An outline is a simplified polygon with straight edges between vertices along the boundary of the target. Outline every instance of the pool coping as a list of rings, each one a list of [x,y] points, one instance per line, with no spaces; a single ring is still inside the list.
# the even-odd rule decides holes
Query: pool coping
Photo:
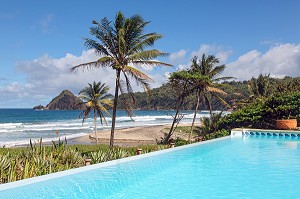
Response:
[[[42,176],[38,176],[21,180],[16,181],[3,184],[0,184],[0,192],[2,191],[32,184],[49,180],[79,173],[105,167],[116,165],[123,163],[132,161],[149,157],[156,156],[162,154],[169,153],[175,151],[193,147],[223,140],[232,138],[230,137],[232,136],[227,136],[219,138],[218,138],[201,142],[186,145],[162,150],[128,157],[96,164],[71,169],[54,173],[48,174]]]
[[[300,131],[298,130],[282,130],[260,129],[242,128],[234,128],[236,129],[232,129],[231,132],[230,136],[232,137],[236,137],[249,136],[250,131],[251,132],[254,132],[258,134],[259,135],[272,134],[277,135],[281,134],[290,136],[293,135],[297,135],[295,136],[300,137]]]

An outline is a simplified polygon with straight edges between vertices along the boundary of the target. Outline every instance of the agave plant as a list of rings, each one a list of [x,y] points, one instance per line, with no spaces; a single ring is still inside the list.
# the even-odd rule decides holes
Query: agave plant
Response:
[[[127,151],[121,148],[116,147],[116,148],[111,149],[107,151],[101,151],[103,150],[92,152],[90,153],[92,161],[93,164],[118,159],[128,157],[130,156],[130,153]]]
[[[90,156],[91,155],[92,162],[91,160],[92,164],[94,164],[103,162],[108,161],[108,158],[107,153],[103,152],[105,151],[100,150],[100,151],[91,152]]]
[[[9,153],[5,154],[7,155],[0,155],[0,184],[3,183],[4,180],[3,179],[10,165],[11,161],[9,157]]]
[[[129,152],[121,148],[117,147],[109,151],[110,155],[110,159],[112,160],[117,159],[128,157],[130,156]]]

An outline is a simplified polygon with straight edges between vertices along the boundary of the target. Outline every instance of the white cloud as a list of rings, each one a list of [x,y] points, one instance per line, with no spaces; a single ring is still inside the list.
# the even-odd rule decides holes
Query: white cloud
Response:
[[[182,49],[180,51],[173,53],[172,52],[169,56],[169,59],[172,64],[177,64],[183,62],[181,61],[185,61],[185,56],[187,52],[186,50]]]
[[[10,83],[0,87],[0,96],[6,96],[8,100],[6,102],[2,101],[0,107],[14,107],[23,106],[23,101],[25,107],[41,104],[46,105],[54,97],[59,94],[62,90],[66,89],[70,90],[75,94],[89,83],[93,81],[98,81],[105,82],[110,86],[112,91],[114,80],[113,81],[114,71],[106,69],[86,71],[87,72],[80,72],[74,73],[69,70],[71,67],[79,64],[96,60],[96,57],[93,51],[84,51],[81,56],[75,56],[71,54],[68,54],[64,57],[59,59],[55,59],[45,55],[31,61],[22,62],[18,62],[15,67],[16,71],[25,75],[27,81],[23,83],[19,82]]]
[[[46,105],[54,97],[66,88],[76,94],[89,83],[95,81],[105,82],[110,88],[110,93],[114,93],[115,83],[115,72],[111,69],[94,69],[89,71],[73,73],[68,70],[73,66],[95,60],[98,58],[92,50],[85,51],[79,56],[68,54],[64,57],[56,59],[45,55],[31,61],[18,62],[15,67],[16,71],[25,75],[27,81],[10,83],[14,77],[9,77],[10,81],[5,82],[2,77],[2,86],[0,86],[0,95],[8,99],[0,101],[0,107],[31,107],[39,104]],[[257,77],[260,73],[267,74],[278,77],[289,76],[300,76],[300,44],[291,44],[287,43],[271,47],[268,51],[264,53],[254,50],[248,52],[238,57],[235,61],[228,63],[223,75],[237,77],[238,80],[247,80],[254,76]],[[155,82],[150,86],[154,88],[166,82],[169,73],[175,70],[188,68],[190,65],[190,60],[179,64],[177,68],[165,67],[153,70],[149,68],[140,67],[139,69],[150,76]],[[191,58],[195,55],[201,56],[203,53],[214,54],[221,60],[225,62],[233,51],[212,45],[201,45],[199,49],[188,55],[184,52],[176,54]],[[136,86],[135,81],[131,81],[134,91],[141,91],[142,89]]]
[[[201,58],[204,53],[207,55],[209,54],[211,55],[215,55],[215,57],[219,59],[220,63],[226,63],[227,60],[229,56],[233,54],[233,51],[231,50],[226,49],[222,46],[212,45],[206,44],[202,44],[198,50],[197,51],[193,51],[191,55],[193,56],[191,57],[198,56],[198,58]]]
[[[47,55],[44,55],[32,61],[28,61],[18,62],[15,67],[16,71],[25,75],[26,79],[26,83],[17,82],[11,83],[4,86],[0,86],[0,95],[12,99],[5,102],[0,102],[0,107],[14,107],[21,106],[22,102],[27,102],[29,107],[40,104],[45,105],[54,97],[59,94],[62,90],[67,89],[71,91],[76,95],[83,88],[93,81],[100,81],[107,84],[110,88],[109,92],[114,94],[115,82],[115,71],[109,68],[93,69],[86,71],[70,72],[70,67],[80,64],[96,60],[98,58],[92,50],[84,51],[81,56],[77,56],[70,54],[68,54],[64,57],[58,59],[52,58]],[[143,72],[150,75],[154,82],[150,87],[156,87],[161,85],[165,81],[164,74],[151,74],[150,68],[141,66],[139,69]],[[142,89],[137,86],[133,79],[132,84],[134,91],[141,91]]]
[[[78,57],[71,54],[67,54],[64,58],[56,59],[50,58],[47,54],[32,61],[24,62],[20,62],[16,64],[16,70],[23,73],[27,76],[27,82],[32,85],[32,89],[40,92],[37,93],[42,93],[50,95],[57,94],[64,89],[69,89],[74,92],[78,92],[82,88],[87,85],[88,82],[97,81],[106,82],[111,85],[115,81],[111,80],[114,75],[114,71],[107,69],[93,69],[89,71],[85,71],[71,72],[70,69],[71,67],[79,64],[96,60],[97,58],[91,49],[90,51],[84,51],[81,56]]]
[[[184,70],[189,68],[191,64],[191,62],[188,64],[182,64],[178,65],[177,69],[180,70]]]
[[[240,80],[247,80],[253,77],[257,77],[260,73],[265,74],[269,74],[269,72],[271,76],[279,77],[290,76],[294,77],[300,75],[300,44],[292,44],[288,43],[286,44],[282,44],[275,46],[271,47],[266,53],[262,53],[256,50],[253,50],[241,56],[236,60],[228,64],[228,66],[223,75],[229,76],[233,76]]]
[[[205,52],[206,55],[214,55],[219,59],[220,63],[221,64],[225,64],[228,58],[233,52],[234,51],[226,49],[222,46],[212,45],[207,44],[203,44],[201,45],[200,45],[199,49],[195,51],[192,51],[190,55],[187,57],[189,57],[188,60],[186,59],[185,58],[187,51],[183,50],[181,50],[175,53],[172,53],[169,58],[171,62],[172,61],[177,63],[176,71],[177,70],[181,70],[189,68],[191,65],[191,61],[194,56],[197,56],[199,60]]]

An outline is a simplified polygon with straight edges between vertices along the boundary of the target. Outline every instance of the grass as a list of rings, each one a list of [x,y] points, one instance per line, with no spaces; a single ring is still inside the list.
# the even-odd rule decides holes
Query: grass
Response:
[[[186,133],[187,137],[189,133],[191,128],[190,126],[177,126],[177,127],[175,131],[175,132],[179,133],[181,131],[182,133]],[[200,134],[201,130],[202,129],[198,126],[194,126],[193,133],[192,131],[192,136],[198,136]],[[166,127],[168,128],[164,128],[164,132],[169,132],[170,130],[170,128]]]

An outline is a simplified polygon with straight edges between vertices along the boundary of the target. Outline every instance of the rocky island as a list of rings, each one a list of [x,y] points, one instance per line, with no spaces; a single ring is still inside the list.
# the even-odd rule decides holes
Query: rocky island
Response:
[[[80,99],[77,98],[72,92],[68,90],[63,90],[59,95],[52,99],[50,103],[48,105],[44,106],[40,105],[33,107],[34,110],[81,110],[85,108],[85,106]]]

